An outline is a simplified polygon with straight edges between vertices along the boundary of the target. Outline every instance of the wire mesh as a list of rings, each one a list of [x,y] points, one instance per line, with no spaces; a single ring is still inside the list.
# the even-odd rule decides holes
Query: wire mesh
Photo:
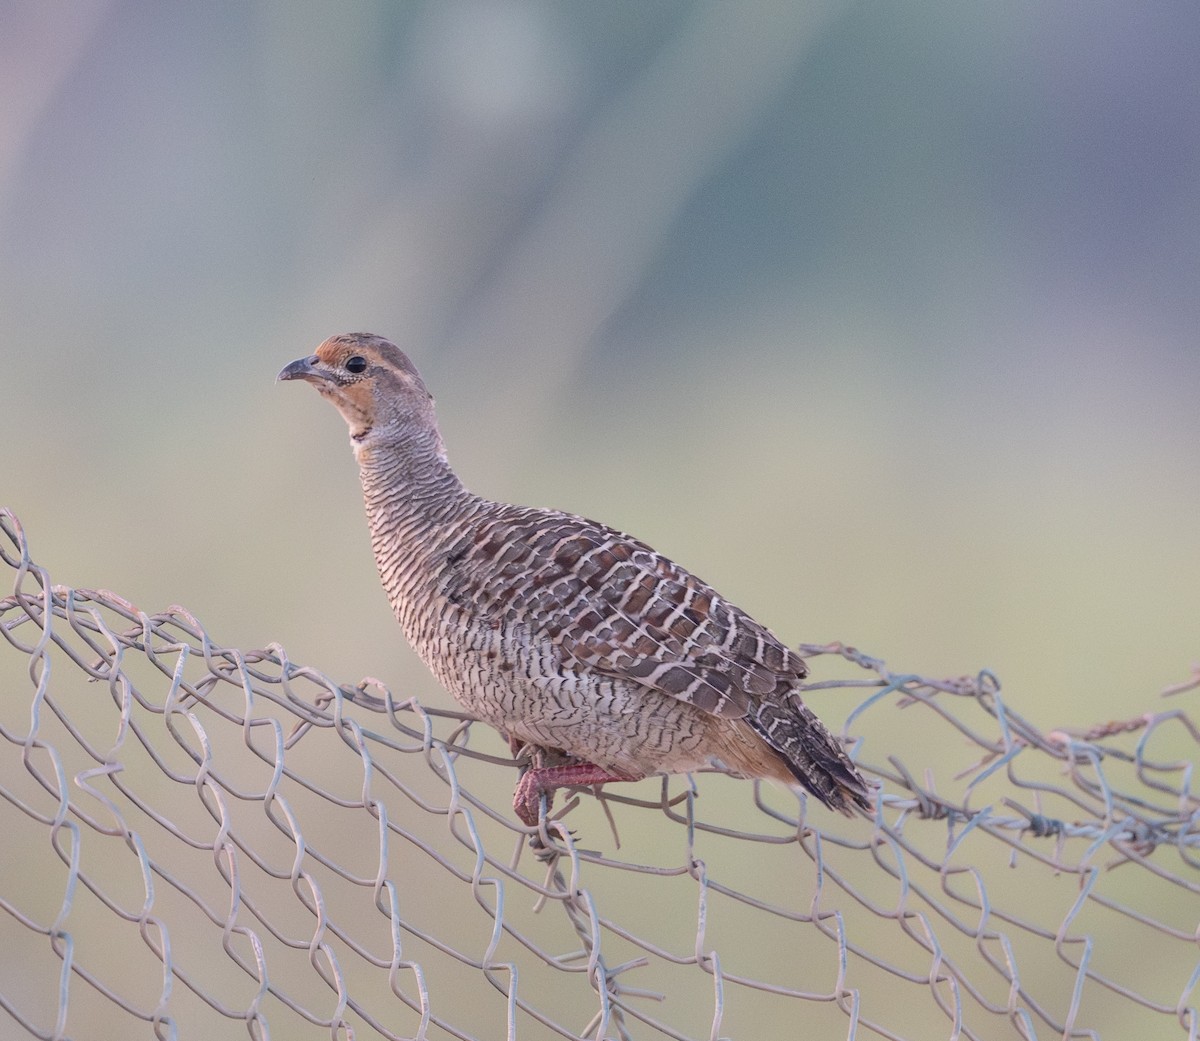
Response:
[[[509,807],[515,772],[486,728],[394,695],[376,679],[349,687],[292,661],[279,645],[248,652],[218,645],[185,608],[149,615],[113,593],[57,586],[35,562],[16,516],[0,510],[0,557],[12,572],[12,594],[0,601],[0,822],[2,826],[0,1000],[4,1037],[208,1036],[473,1039],[786,1037],[980,1038],[1196,1037],[1200,874],[1192,770],[1200,732],[1182,709],[1169,708],[1075,733],[1040,729],[1007,707],[992,673],[943,681],[899,673],[846,645],[802,647],[819,660],[808,696],[828,722],[847,706],[854,758],[885,786],[875,819],[841,820],[789,791],[723,777],[669,778],[575,794],[535,830],[521,827]],[[1199,669],[1167,694],[1200,689]]]

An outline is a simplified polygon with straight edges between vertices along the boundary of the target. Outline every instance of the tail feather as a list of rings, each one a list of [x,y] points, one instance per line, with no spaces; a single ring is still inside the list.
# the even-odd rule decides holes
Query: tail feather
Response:
[[[855,808],[870,816],[874,811],[873,790],[844,751],[841,744],[808,708],[794,698],[787,704],[764,704],[746,717],[746,721],[779,755],[798,782],[826,806],[849,816],[855,816]]]

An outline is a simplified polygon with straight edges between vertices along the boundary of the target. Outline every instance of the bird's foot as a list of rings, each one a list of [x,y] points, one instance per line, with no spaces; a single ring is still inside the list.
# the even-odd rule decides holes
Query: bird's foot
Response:
[[[514,793],[513,806],[518,817],[526,826],[535,827],[539,820],[541,795],[548,794],[547,809],[551,806],[554,791],[561,787],[581,787],[630,780],[590,763],[576,762],[565,765],[531,768],[524,773],[519,780]]]

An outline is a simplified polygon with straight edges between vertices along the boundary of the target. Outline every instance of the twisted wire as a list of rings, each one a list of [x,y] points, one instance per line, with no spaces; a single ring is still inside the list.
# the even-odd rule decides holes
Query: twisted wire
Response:
[[[0,959],[0,1033],[39,1038],[155,1036],[244,1031],[251,1037],[680,1039],[793,1035],[801,1022],[816,1036],[965,1039],[1128,1036],[1197,1038],[1199,827],[1192,775],[1200,734],[1182,699],[1200,688],[1200,670],[1167,691],[1170,706],[1076,731],[1040,728],[1008,705],[992,672],[943,680],[899,672],[845,644],[801,646],[814,665],[810,696],[842,696],[851,755],[885,787],[873,820],[844,821],[784,790],[716,776],[670,778],[576,794],[534,830],[521,826],[508,805],[516,772],[496,740],[462,713],[430,709],[371,678],[349,686],[292,661],[280,645],[250,651],[216,645],[198,619],[178,605],[150,615],[113,593],[53,585],[12,512],[0,511],[0,557],[13,582],[0,604],[0,814],[7,846],[0,881],[5,956]]]

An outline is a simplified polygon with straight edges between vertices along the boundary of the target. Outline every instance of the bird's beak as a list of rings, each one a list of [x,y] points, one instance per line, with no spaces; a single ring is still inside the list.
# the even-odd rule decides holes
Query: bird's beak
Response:
[[[278,374],[277,381],[300,379],[312,382],[324,380],[329,378],[314,366],[318,361],[316,354],[294,361],[285,366]]]

